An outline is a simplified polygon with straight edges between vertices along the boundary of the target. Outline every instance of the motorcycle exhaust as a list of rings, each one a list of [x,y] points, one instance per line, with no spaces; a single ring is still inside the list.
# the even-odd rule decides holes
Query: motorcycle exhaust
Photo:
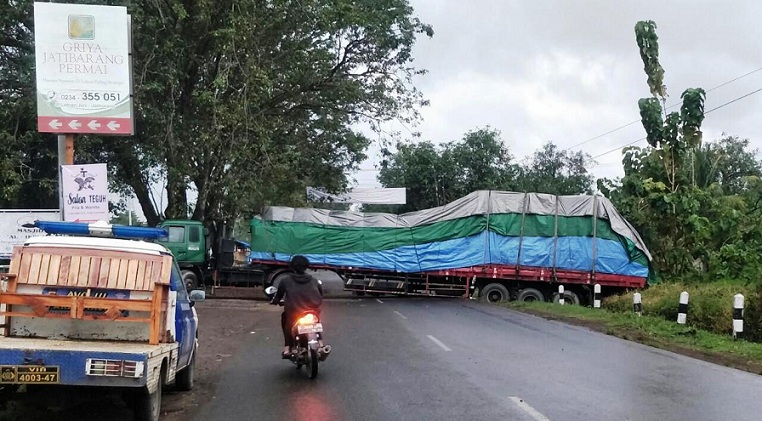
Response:
[[[332,349],[330,345],[324,345],[323,347],[318,349],[319,359],[320,361],[324,361],[328,356],[330,353]]]

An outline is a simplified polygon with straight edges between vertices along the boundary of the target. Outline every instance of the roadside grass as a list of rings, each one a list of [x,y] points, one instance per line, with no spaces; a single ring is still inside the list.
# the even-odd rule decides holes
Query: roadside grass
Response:
[[[617,313],[602,309],[594,309],[586,307],[537,302],[510,302],[499,305],[537,315],[545,318],[564,321],[572,324],[584,326],[606,334],[724,365],[762,374],[762,343],[749,342],[742,339],[734,340],[731,335],[721,335],[691,326],[684,326],[657,316],[638,316],[633,313]]]

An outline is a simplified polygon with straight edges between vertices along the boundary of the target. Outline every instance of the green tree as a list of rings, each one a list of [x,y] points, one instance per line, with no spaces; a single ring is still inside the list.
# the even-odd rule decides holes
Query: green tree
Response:
[[[278,0],[263,2],[254,0],[206,2],[170,0],[165,2],[138,0],[112,2],[127,5],[133,22],[136,136],[127,139],[84,136],[77,140],[75,162],[108,162],[113,191],[135,194],[150,225],[156,224],[163,217],[192,217],[199,220],[234,219],[239,215],[257,213],[263,204],[305,204],[304,187],[314,185],[340,192],[347,184],[345,173],[362,161],[370,140],[352,129],[364,121],[377,129],[380,122],[398,118],[408,122],[418,118],[416,108],[426,102],[411,83],[413,76],[424,72],[411,66],[413,45],[418,34],[433,36],[432,28],[416,19],[407,0]],[[32,8],[30,1],[11,2],[1,20],[7,33],[19,22],[25,36],[5,36],[22,43],[10,49],[23,59],[13,69],[28,77],[19,84],[33,98],[31,39]],[[20,158],[0,161],[0,176],[17,186],[24,181],[18,172]],[[166,178],[167,208],[156,208],[149,187]],[[11,134],[21,150],[28,150],[24,136],[35,136],[33,123]],[[33,101],[11,110],[13,116],[33,116]],[[2,80],[19,80],[1,63]],[[197,203],[189,203],[187,192],[192,188],[197,192]],[[19,189],[2,191],[11,200]],[[18,125],[3,124],[4,130]]]
[[[0,141],[5,152],[0,155],[0,207],[9,208],[58,208],[57,185],[57,145],[54,136],[42,135],[37,132],[34,62],[32,0],[11,0],[0,4]]]
[[[594,178],[587,168],[594,164],[590,155],[580,151],[574,152],[559,149],[554,143],[548,142],[539,150],[522,166],[518,184],[518,188],[522,191],[563,195],[591,194]]]
[[[518,169],[508,149],[501,140],[499,131],[488,127],[467,132],[462,139],[437,146],[429,141],[413,144],[398,143],[396,152],[384,151],[385,158],[381,165],[378,181],[385,187],[407,187],[407,204],[402,206],[368,206],[364,208],[370,211],[390,211],[405,212],[419,210],[443,205],[477,190],[502,189],[510,190],[514,188]]]

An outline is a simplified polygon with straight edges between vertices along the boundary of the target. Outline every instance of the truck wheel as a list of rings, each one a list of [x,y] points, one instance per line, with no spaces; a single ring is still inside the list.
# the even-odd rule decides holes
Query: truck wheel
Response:
[[[278,288],[280,283],[290,275],[288,272],[284,272],[275,276],[272,281],[271,286],[275,287],[276,289]]]
[[[175,388],[179,391],[191,391],[194,385],[195,367],[195,360],[196,354],[194,351],[189,365],[176,374]]]
[[[197,275],[193,272],[185,269],[182,273],[183,280],[187,290],[190,291],[198,287],[198,279]]]
[[[135,396],[134,413],[134,419],[137,421],[159,421],[161,411],[162,391],[165,375],[163,368],[160,372],[159,382],[155,391],[151,392],[146,388],[142,390]]]
[[[580,300],[578,295],[574,291],[564,290],[564,296],[565,304],[580,305]],[[557,292],[553,294],[553,303],[558,303],[559,299],[559,294]]]
[[[517,301],[522,302],[528,302],[537,301],[544,302],[545,298],[541,291],[533,288],[525,288],[520,291],[517,298]]]
[[[509,301],[510,298],[508,289],[503,285],[499,283],[490,283],[483,288],[480,293],[480,297],[482,301],[487,302],[496,303],[505,301]]]

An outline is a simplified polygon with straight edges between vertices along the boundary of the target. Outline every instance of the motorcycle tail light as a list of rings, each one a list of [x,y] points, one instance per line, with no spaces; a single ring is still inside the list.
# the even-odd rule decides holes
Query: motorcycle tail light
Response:
[[[318,320],[317,316],[311,313],[309,313],[301,317],[298,321],[298,323],[302,325],[309,325],[314,324],[318,322]]]

